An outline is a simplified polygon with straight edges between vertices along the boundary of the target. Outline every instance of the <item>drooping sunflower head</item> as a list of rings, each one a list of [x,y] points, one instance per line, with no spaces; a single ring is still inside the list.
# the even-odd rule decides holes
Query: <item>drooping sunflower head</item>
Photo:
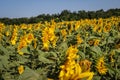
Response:
[[[83,72],[90,71],[91,64],[92,64],[89,60],[85,59],[86,60],[81,60],[79,63],[80,67],[81,65],[82,71]]]

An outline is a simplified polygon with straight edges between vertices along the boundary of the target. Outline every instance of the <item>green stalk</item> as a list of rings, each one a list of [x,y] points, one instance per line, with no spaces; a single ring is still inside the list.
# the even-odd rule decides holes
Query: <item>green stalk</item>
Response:
[[[85,54],[86,50],[86,34],[84,29],[85,40],[84,41],[84,51],[83,51]]]

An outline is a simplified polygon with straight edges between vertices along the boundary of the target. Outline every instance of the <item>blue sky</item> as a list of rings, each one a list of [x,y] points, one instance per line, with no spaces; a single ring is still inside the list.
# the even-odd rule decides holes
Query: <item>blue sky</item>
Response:
[[[101,9],[107,10],[111,8],[120,8],[120,0],[0,0],[0,18],[6,17],[13,18],[27,17],[38,16],[40,14],[44,14],[42,13],[49,14],[60,13],[61,11],[66,9],[72,11],[70,12],[75,11],[84,10],[89,11],[93,11],[93,10],[95,11]]]

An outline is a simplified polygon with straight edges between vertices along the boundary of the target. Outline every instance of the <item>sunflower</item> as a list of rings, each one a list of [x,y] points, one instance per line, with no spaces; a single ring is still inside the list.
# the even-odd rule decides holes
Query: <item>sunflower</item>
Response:
[[[99,73],[102,74],[106,74],[107,70],[106,65],[105,67],[104,57],[100,57],[97,62],[96,67]]]
[[[18,68],[19,75],[20,73],[21,75],[24,71],[24,66],[22,65],[21,64]]]

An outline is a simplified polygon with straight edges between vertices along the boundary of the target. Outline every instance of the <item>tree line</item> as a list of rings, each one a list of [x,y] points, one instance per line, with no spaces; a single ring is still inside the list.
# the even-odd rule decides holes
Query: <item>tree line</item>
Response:
[[[102,9],[95,11],[88,11],[82,10],[75,12],[76,11],[72,12],[69,10],[64,10],[60,13],[56,14],[50,14],[52,15],[48,14],[41,14],[35,17],[31,17],[29,18],[25,17],[19,18],[5,18],[7,17],[3,18],[0,18],[0,22],[10,25],[11,24],[19,24],[26,23],[24,24],[35,23],[47,21],[51,21],[51,19],[53,19],[57,22],[64,21],[70,21],[74,20],[87,19],[102,18],[108,18],[112,16],[120,16],[120,9],[116,8],[117,9],[110,9],[106,11],[105,11]]]

